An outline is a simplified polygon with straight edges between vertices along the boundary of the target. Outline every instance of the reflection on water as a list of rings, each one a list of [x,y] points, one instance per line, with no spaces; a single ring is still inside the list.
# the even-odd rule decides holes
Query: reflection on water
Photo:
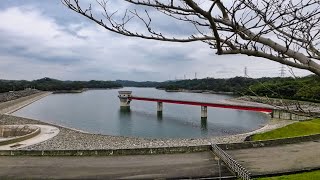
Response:
[[[129,115],[130,117],[131,110],[130,106],[126,107],[121,107],[119,108],[119,112],[120,116],[124,116],[122,115],[126,116]]]
[[[207,118],[203,118],[205,117],[201,118],[201,129],[207,131]]]
[[[157,111],[157,120],[161,121],[163,118],[163,112],[161,111]]]
[[[208,132],[208,125],[207,118],[203,117],[201,119],[201,132],[202,136],[207,136]]]
[[[247,132],[258,128],[267,121],[267,116],[261,113],[236,110],[213,108],[208,108],[208,118],[203,120],[200,116],[201,112],[200,106],[180,105],[163,103],[163,112],[157,112],[157,104],[153,102],[137,101],[131,101],[131,107],[120,108],[118,96],[118,90],[94,90],[78,94],[59,94],[51,95],[36,102],[14,113],[16,115],[29,118],[40,119],[46,122],[58,124],[94,133],[111,135],[132,136],[155,138],[190,138],[210,136],[217,136]],[[132,90],[134,95],[138,96],[199,101],[213,102],[228,98],[231,96],[206,94],[184,93],[170,93],[163,91],[150,88],[125,88],[122,90]]]

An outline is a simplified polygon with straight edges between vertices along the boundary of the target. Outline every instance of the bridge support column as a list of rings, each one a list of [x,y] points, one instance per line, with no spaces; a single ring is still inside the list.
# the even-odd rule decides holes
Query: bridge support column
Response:
[[[207,118],[207,106],[201,106],[201,118]]]
[[[157,102],[157,112],[162,112],[163,110],[163,103],[161,102]]]
[[[118,96],[120,100],[120,107],[123,108],[128,108],[128,109],[130,108],[130,104],[131,100],[130,99],[132,91],[118,91],[119,95]]]
[[[157,114],[158,118],[162,118],[163,107],[163,103],[161,102],[157,102]]]

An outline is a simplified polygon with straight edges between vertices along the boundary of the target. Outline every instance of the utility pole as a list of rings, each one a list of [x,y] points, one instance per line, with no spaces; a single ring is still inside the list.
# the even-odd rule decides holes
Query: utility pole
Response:
[[[244,77],[248,77],[248,70],[246,66],[245,65],[244,72]]]
[[[282,65],[280,71],[280,77],[284,77],[285,75],[285,67],[286,66]]]

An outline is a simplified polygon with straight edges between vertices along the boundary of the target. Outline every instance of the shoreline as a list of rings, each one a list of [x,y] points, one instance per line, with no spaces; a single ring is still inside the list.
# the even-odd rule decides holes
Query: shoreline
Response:
[[[51,92],[40,92],[29,96],[27,96],[17,99],[1,103],[0,106],[0,114],[11,114],[16,111],[33,103],[53,93]]]
[[[227,92],[219,91],[203,90],[194,90],[184,89],[172,90],[168,90],[164,88],[159,88],[153,87],[158,90],[162,90],[168,92],[177,92],[192,93],[196,93],[209,94],[213,94],[228,95],[235,95],[235,93],[233,92]]]
[[[96,90],[110,90],[117,89],[121,89],[124,87],[113,87],[109,88],[85,88],[77,90],[61,90],[53,91],[52,94],[76,94],[83,93],[87,91]]]
[[[307,112],[316,117],[320,117],[320,103],[311,102],[307,101],[303,101],[287,99],[273,98],[264,97],[250,96],[240,96],[242,97],[237,97],[230,100],[232,101],[237,102],[248,102],[260,104],[264,104],[269,106],[272,107],[284,109],[288,109],[294,111],[299,112],[299,111],[303,113]]]
[[[244,142],[244,139],[251,134],[269,131],[278,128],[285,126],[289,124],[294,123],[294,121],[282,120],[270,120],[267,124],[260,128],[250,132],[239,134],[233,135],[210,137],[199,138],[159,139],[151,139],[139,137],[133,137],[117,136],[96,134],[76,129],[32,119],[25,118],[11,115],[2,115],[0,118],[0,124],[37,124],[50,125],[59,128],[60,132],[57,136],[44,142],[19,149],[24,150],[79,150],[114,149],[148,148],[171,147],[190,146],[194,146],[209,145],[212,143],[219,144]]]
[[[267,123],[260,128],[249,132],[234,135],[216,136],[197,138],[159,138],[151,139],[153,138],[133,137],[117,136],[96,134],[56,124],[44,122],[40,120],[30,119],[22,117],[14,116],[10,114],[38,100],[51,94],[51,92],[41,92],[43,93],[21,99],[18,99],[19,101],[15,103],[8,103],[12,105],[4,109],[8,110],[0,116],[0,124],[40,124],[51,125],[59,128],[60,132],[57,136],[44,142],[23,148],[21,149],[36,150],[53,150],[88,149],[110,149],[145,148],[166,147],[189,146],[207,145],[213,143],[219,144],[224,143],[234,143],[243,142],[246,137],[252,134],[260,132],[264,132],[279,128],[295,122],[296,121],[281,120],[269,119]]]

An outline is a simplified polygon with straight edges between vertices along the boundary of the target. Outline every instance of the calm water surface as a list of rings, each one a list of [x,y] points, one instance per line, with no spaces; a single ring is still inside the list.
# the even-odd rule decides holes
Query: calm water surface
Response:
[[[48,96],[14,113],[14,115],[41,120],[42,121],[61,125],[83,130],[88,132],[100,134],[122,136],[130,136],[154,138],[189,138],[235,134],[251,131],[264,125],[269,118],[262,113],[246,111],[216,108],[208,108],[208,119],[205,121],[200,118],[200,106],[168,104],[164,103],[164,108],[162,117],[157,117],[156,106],[156,102],[134,101],[131,102],[131,111],[129,112],[120,110],[118,95],[118,90],[92,90],[79,94],[56,94]],[[132,90],[134,95],[138,96],[163,98],[209,102],[214,102],[219,100],[231,98],[231,96],[223,95],[203,94],[197,93],[167,92],[150,88],[124,88],[120,90]]]

